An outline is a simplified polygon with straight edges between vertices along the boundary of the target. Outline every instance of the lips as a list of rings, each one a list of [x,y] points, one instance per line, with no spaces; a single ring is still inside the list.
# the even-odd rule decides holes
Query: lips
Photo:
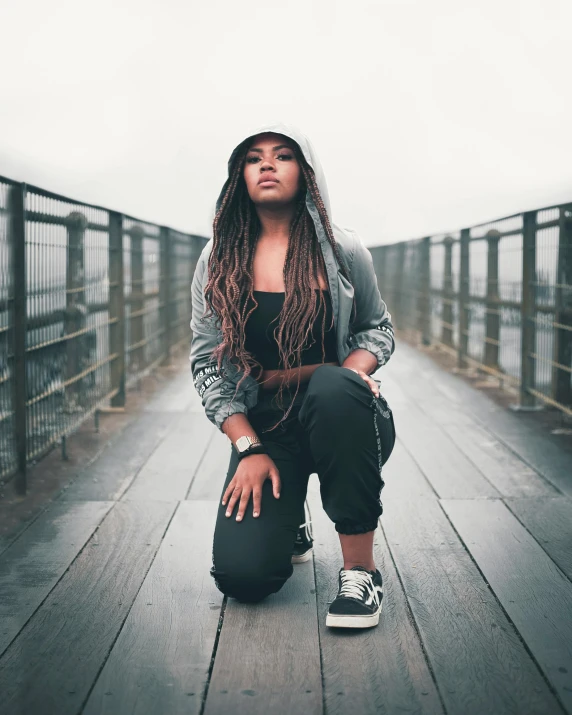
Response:
[[[279,183],[278,180],[272,177],[267,177],[261,176],[258,183],[260,184],[268,182]]]

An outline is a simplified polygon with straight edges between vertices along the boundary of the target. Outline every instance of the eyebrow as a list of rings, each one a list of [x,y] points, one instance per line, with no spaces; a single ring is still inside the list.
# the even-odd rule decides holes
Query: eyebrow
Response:
[[[293,148],[286,144],[283,144],[272,147],[272,150],[275,151],[284,148],[291,149]],[[264,151],[260,148],[252,148],[248,150],[251,151],[261,152]]]

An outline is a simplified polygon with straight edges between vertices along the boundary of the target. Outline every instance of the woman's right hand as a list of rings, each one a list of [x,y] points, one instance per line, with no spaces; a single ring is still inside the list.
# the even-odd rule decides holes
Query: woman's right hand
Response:
[[[279,499],[281,482],[278,469],[272,459],[266,454],[253,454],[243,457],[240,461],[234,475],[223,495],[222,502],[223,507],[228,501],[228,505],[225,516],[230,517],[237,502],[239,503],[236,521],[242,520],[251,495],[253,499],[253,516],[258,517],[261,510],[262,487],[265,479],[271,479],[273,487],[273,496]]]

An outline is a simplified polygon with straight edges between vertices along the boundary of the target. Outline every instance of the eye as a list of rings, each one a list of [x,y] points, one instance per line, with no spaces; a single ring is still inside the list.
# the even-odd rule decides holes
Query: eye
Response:
[[[282,153],[277,156],[278,159],[286,160],[290,160],[294,159],[294,156],[290,154]],[[252,157],[247,157],[246,162],[246,163],[251,164],[257,163],[260,159],[260,157],[258,156],[250,156]]]

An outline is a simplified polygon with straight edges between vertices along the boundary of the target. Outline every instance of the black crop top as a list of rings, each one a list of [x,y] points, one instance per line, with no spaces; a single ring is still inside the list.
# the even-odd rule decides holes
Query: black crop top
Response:
[[[281,311],[285,297],[285,292],[254,291],[258,306],[250,315],[245,326],[245,349],[266,369],[284,369],[284,366],[279,364],[279,355],[278,346],[273,334],[278,323],[277,319]],[[323,308],[321,305],[311,332],[312,338],[315,342],[308,347],[306,342],[301,353],[301,365],[322,363],[322,342],[321,335],[323,315]],[[335,326],[330,327],[332,320],[332,311],[331,300],[329,291],[323,290],[326,310],[324,341],[325,357],[324,362],[338,362]],[[249,296],[247,312],[251,310],[254,305]]]

